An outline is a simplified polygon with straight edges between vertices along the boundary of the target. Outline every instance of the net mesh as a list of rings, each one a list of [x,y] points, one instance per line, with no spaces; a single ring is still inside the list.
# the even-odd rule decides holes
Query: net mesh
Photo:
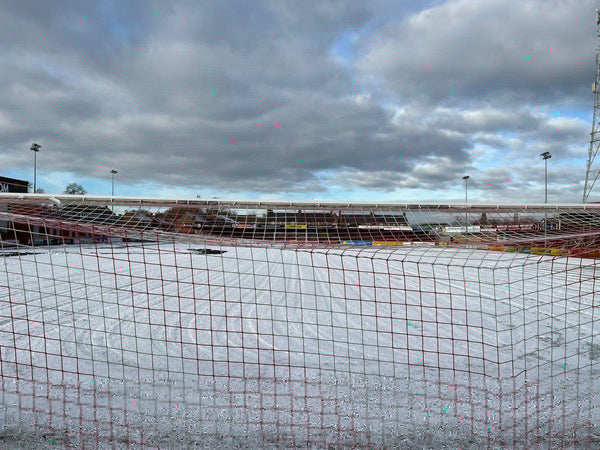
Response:
[[[1,194],[0,198],[0,442],[3,448],[40,447],[272,447],[305,446],[406,447],[599,446],[600,339],[597,335],[596,274],[600,252],[600,209],[597,205],[501,206],[230,202],[223,201],[105,198]]]

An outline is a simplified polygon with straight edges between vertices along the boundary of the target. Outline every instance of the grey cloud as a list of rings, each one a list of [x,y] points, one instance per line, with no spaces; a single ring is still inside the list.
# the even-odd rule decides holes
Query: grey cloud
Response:
[[[410,171],[411,164],[426,156],[443,155],[461,160],[468,159],[466,139],[447,138],[442,133],[391,124],[391,114],[375,102],[358,100],[354,97],[349,76],[325,53],[302,47],[293,41],[266,42],[250,50],[193,40],[189,35],[181,36],[171,29],[174,18],[165,18],[164,27],[156,31],[157,42],[147,40],[127,64],[128,80],[120,72],[113,77],[106,77],[93,66],[72,68],[62,59],[51,59],[47,64],[59,66],[63,73],[77,69],[77,79],[73,80],[42,71],[43,80],[17,78],[15,85],[28,89],[35,96],[24,105],[15,94],[10,98],[20,115],[33,117],[40,134],[47,134],[45,170],[79,171],[91,176],[102,176],[108,164],[118,167],[134,182],[149,178],[167,184],[177,184],[189,178],[199,185],[221,186],[226,189],[257,189],[261,190],[302,189],[303,184],[314,184],[314,174],[320,171],[347,168],[359,170],[379,170],[383,167],[399,171]],[[13,149],[27,145],[26,133],[13,133],[6,142]],[[118,102],[120,97],[133,111],[124,113],[106,106]],[[15,70],[23,72],[23,68],[15,64]]]
[[[512,168],[512,177],[506,178],[483,172],[482,177],[488,177],[491,181],[489,189],[480,189],[478,192],[482,201],[498,201],[499,186],[504,186],[500,192],[503,199],[527,203],[544,203],[544,170],[542,164],[531,164],[526,167]],[[550,202],[581,202],[583,187],[582,176],[575,171],[549,165],[548,178],[548,197]]]
[[[462,176],[471,172],[471,166],[467,165],[456,165],[449,157],[437,157],[425,159],[410,170],[403,172],[380,170],[374,170],[369,172],[357,171],[346,171],[338,174],[331,182],[349,189],[354,187],[390,192],[400,189],[413,190],[411,189],[430,190],[432,198],[439,195],[441,190],[462,183]]]
[[[317,35],[322,37],[319,41],[337,39],[335,31],[341,29],[356,29],[365,24],[371,17],[372,13],[365,2],[359,1],[337,0],[308,0],[300,2],[290,2],[280,1],[272,2],[272,8],[288,29],[299,31],[303,34]],[[405,2],[400,1],[398,6]]]
[[[510,16],[506,1],[488,0],[484,2],[515,34],[505,45],[492,40],[492,33],[483,33],[479,49],[471,37],[490,23],[497,27],[496,19],[485,18],[481,4],[455,0],[433,10],[449,11],[446,19],[455,21],[452,29],[440,27],[436,34],[424,35],[438,20],[427,12],[405,20],[398,12],[416,8],[413,2],[371,2],[342,0],[295,2],[271,1],[197,2],[193,1],[145,2],[46,2],[12,1],[0,13],[3,42],[13,42],[1,58],[0,84],[0,156],[2,167],[23,167],[31,163],[25,151],[34,139],[44,144],[43,169],[104,178],[108,167],[116,167],[130,183],[150,181],[167,185],[209,186],[218,191],[285,192],[325,192],[336,187],[372,189],[384,193],[398,188],[439,190],[454,184],[467,170],[474,175],[473,188],[478,186],[474,150],[480,143],[506,149],[528,141],[528,154],[514,159],[517,165],[547,144],[552,152],[574,155],[585,128],[580,121],[552,120],[528,107],[528,96],[552,95],[562,80],[564,95],[577,92],[589,68],[585,64],[567,74],[564,70],[574,58],[583,60],[588,48],[578,49],[586,30],[572,30],[547,39],[570,38],[551,53],[525,41],[533,35],[537,17],[519,15],[521,5]],[[381,77],[400,97],[388,97],[385,89],[375,89],[332,55],[333,45],[349,31],[357,33],[361,75]],[[502,192],[519,184],[509,170],[490,181],[490,191]],[[527,56],[550,59],[522,74],[519,58]],[[479,67],[481,53],[499,46],[503,51]],[[560,13],[573,2],[554,0],[553,4]],[[380,34],[365,47],[360,43],[374,30]],[[457,15],[456,5],[465,6],[466,26]],[[567,23],[582,19],[582,14],[564,13]],[[517,108],[515,100],[524,90],[531,89]],[[513,96],[511,101],[492,102],[492,93],[500,98]],[[431,98],[449,100],[439,109]],[[394,113],[397,99],[406,110]],[[381,20],[398,21],[378,29]],[[480,104],[477,96],[491,94]],[[539,0],[526,0],[527,5],[537,5]]]
[[[593,75],[595,0],[526,0],[518,2],[499,0],[450,0],[399,22],[389,23],[382,27],[369,44],[363,48],[359,67],[367,75],[375,77],[404,98],[429,98],[437,101],[458,102],[487,100],[496,103],[511,102],[547,102],[549,98],[575,98],[583,96]]]
[[[115,164],[130,165],[136,164],[139,170],[151,172],[153,166],[166,165],[172,169],[168,172],[155,170],[154,178],[166,183],[177,182],[182,173],[190,175],[200,184],[227,183],[228,187],[246,185],[269,187],[262,180],[271,179],[271,189],[281,189],[311,179],[311,174],[320,171],[346,167],[361,170],[379,170],[389,168],[400,172],[409,170],[414,162],[431,155],[445,155],[461,160],[468,159],[468,154],[462,150],[469,143],[460,139],[449,139],[440,133],[398,130],[387,123],[385,114],[374,106],[361,106],[350,100],[333,100],[327,102],[315,98],[299,101],[268,117],[263,117],[260,124],[253,120],[223,124],[197,120],[185,126],[159,117],[152,121],[148,118],[128,121],[123,119],[71,130],[66,134],[74,138],[73,147],[78,142],[104,142],[104,146],[91,149],[78,156],[82,162],[89,161],[93,167],[100,166],[110,148],[120,148],[120,152],[111,157]],[[66,165],[74,163],[72,149],[63,154]],[[143,148],[147,156],[126,159],[126,155],[135,155],[138,148]],[[147,154],[155,148],[157,155]],[[64,140],[56,145],[65,145]],[[205,176],[208,169],[211,176]]]
[[[543,136],[548,140],[565,144],[571,144],[576,143],[581,145],[589,139],[590,126],[591,125],[580,120],[570,119],[565,118],[563,119],[554,119],[547,122],[542,129]]]

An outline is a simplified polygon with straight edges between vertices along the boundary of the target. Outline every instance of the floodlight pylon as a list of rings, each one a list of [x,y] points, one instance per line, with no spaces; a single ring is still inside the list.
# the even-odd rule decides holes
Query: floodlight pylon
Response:
[[[597,159],[598,154],[600,150],[600,49],[598,49],[596,55],[596,79],[592,86],[592,90],[594,94],[594,110],[592,128],[590,138],[590,143],[588,153],[588,157],[586,169],[586,174],[582,202],[586,203],[600,175],[600,165]],[[598,26],[600,26],[600,11],[596,10],[596,21]],[[598,34],[600,38],[600,28]]]

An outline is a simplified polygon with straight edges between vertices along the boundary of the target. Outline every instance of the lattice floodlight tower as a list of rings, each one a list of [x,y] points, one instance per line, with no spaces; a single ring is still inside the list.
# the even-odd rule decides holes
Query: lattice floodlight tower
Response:
[[[598,448],[600,444],[600,295],[600,205],[480,205],[264,202],[0,194],[0,447],[5,448],[435,448]]]
[[[597,158],[600,148],[600,52],[596,52],[596,60],[597,68],[595,81],[592,86],[592,90],[594,94],[594,108],[593,119],[588,156],[586,175],[582,201],[587,202],[592,191],[600,175],[600,165]],[[600,27],[600,10],[596,10],[596,22]]]

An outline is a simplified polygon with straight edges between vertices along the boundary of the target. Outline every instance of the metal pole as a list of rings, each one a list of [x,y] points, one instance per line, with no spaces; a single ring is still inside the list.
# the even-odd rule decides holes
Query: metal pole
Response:
[[[42,146],[36,143],[33,143],[30,148],[30,150],[34,152],[34,185],[33,189],[34,193],[36,192],[37,188],[36,177],[37,179],[37,152],[39,152]]]
[[[547,169],[548,165],[548,160],[553,156],[547,151],[539,155],[544,159],[545,167],[545,204],[549,203],[548,202],[548,173]],[[547,218],[547,214],[545,211],[544,224],[544,247],[547,248],[547,231],[548,227]]]
[[[547,170],[548,158],[544,158],[545,166],[545,204],[549,203],[548,202],[548,183]],[[547,220],[547,213],[545,213],[544,228],[544,248],[547,248],[547,231],[548,227]]]
[[[111,196],[114,197],[114,179],[116,173],[117,175],[118,171],[117,171],[113,169],[114,170],[111,170],[112,179],[112,183]]]
[[[545,152],[539,155],[543,158],[543,159],[545,163],[545,203],[549,202],[548,201],[548,176],[547,165],[548,161],[552,156],[549,152]]]
[[[465,175],[467,176],[463,176],[463,180],[465,180],[465,204],[469,203],[468,202],[468,181],[470,177],[469,175]],[[465,205],[465,235],[468,235],[468,213]]]
[[[545,164],[545,202],[547,205],[548,201],[548,183],[547,164],[548,162],[547,159],[544,160]]]

